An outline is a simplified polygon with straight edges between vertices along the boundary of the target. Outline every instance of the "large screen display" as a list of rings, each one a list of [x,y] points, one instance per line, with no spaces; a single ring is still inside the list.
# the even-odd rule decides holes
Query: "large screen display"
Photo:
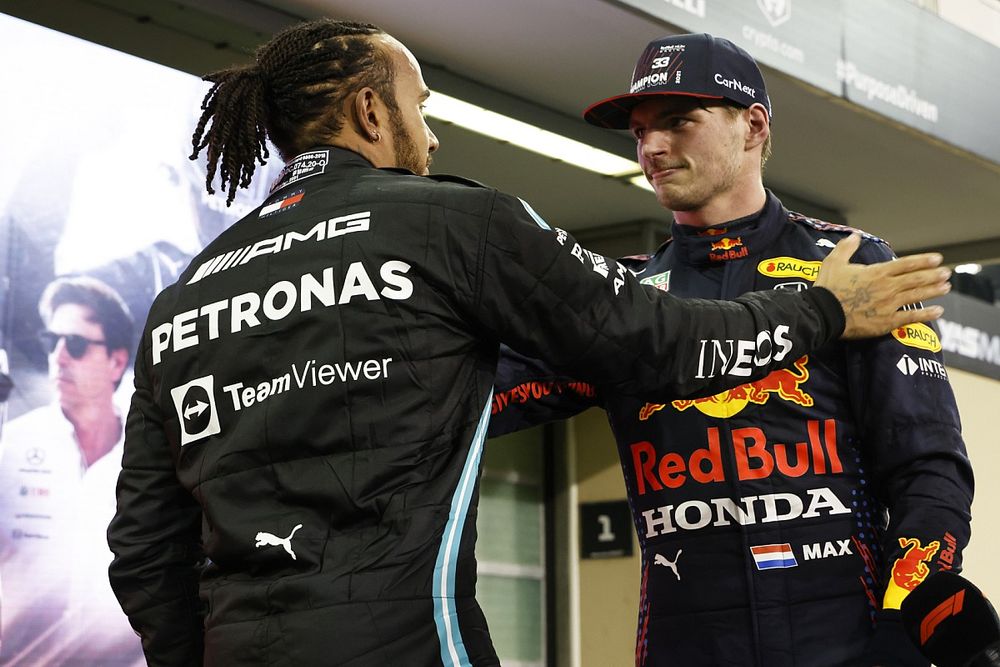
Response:
[[[121,463],[123,422],[130,396],[134,348],[153,297],[173,280],[205,243],[260,202],[280,165],[275,161],[258,170],[253,186],[227,208],[224,197],[206,195],[204,161],[190,161],[191,136],[207,84],[194,77],[0,14],[0,90],[4,91],[0,112],[0,361],[5,357],[13,383],[0,433],[0,665],[142,665],[141,643],[128,624],[108,584],[107,569],[112,557],[104,534],[115,509],[115,485]]]

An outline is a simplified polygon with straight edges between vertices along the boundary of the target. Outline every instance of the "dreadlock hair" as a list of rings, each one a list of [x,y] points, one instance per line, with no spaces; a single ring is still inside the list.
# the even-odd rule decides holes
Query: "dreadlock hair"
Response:
[[[237,188],[249,185],[257,163],[264,164],[269,156],[266,141],[269,137],[285,160],[313,146],[328,142],[343,126],[342,106],[348,95],[359,88],[370,87],[380,95],[391,113],[399,114],[393,91],[394,72],[389,55],[370,39],[372,35],[386,34],[378,26],[365,23],[320,19],[290,27],[280,32],[256,51],[254,64],[223,69],[207,75],[203,79],[214,83],[201,104],[202,113],[192,139],[192,160],[196,159],[203,148],[207,148],[206,190],[213,195],[212,181],[218,171],[222,190],[228,190],[227,207],[234,200]]]

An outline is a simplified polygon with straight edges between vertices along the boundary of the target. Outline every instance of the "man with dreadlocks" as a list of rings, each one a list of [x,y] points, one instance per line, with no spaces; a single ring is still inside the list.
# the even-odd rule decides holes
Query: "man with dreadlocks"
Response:
[[[478,474],[500,341],[618,390],[674,397],[710,393],[766,375],[839,335],[870,335],[938,315],[936,308],[897,314],[898,306],[945,292],[947,273],[933,254],[865,268],[847,262],[858,239],[843,243],[825,263],[815,288],[801,294],[771,292],[730,302],[685,302],[640,286],[621,265],[580,248],[563,230],[551,229],[521,200],[455,177],[425,177],[437,141],[422,119],[421,106],[429,94],[416,61],[403,45],[372,25],[323,20],[288,28],[259,50],[254,65],[216,72],[194,138],[195,153],[208,149],[208,189],[217,171],[230,200],[266,157],[265,139],[270,138],[288,164],[263,205],[220,235],[153,304],[140,344],[115,517],[109,528],[112,585],[152,665],[497,665],[487,626],[474,596]],[[699,366],[699,349],[727,345],[739,351],[721,368]]]

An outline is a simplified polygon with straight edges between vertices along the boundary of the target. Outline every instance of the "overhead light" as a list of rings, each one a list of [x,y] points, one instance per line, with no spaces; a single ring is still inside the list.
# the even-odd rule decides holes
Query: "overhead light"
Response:
[[[642,188],[651,192],[656,192],[652,186],[649,182],[644,174],[640,174],[629,179],[630,183],[638,187]]]
[[[636,162],[612,153],[464,101],[435,91],[425,103],[426,114],[435,119],[458,126],[554,159],[604,175],[621,178],[636,174],[639,170]]]
[[[983,267],[979,264],[973,263],[969,263],[967,264],[962,264],[955,266],[954,271],[955,273],[976,274],[980,273]]]

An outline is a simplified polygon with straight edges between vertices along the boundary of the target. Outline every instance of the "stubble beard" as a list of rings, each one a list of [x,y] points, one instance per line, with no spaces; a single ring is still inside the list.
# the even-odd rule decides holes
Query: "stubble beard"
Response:
[[[389,111],[393,139],[395,163],[397,167],[407,169],[419,175],[423,174],[427,166],[426,159],[422,159],[418,152],[415,140],[407,131],[403,123],[402,115],[398,107],[390,106]]]
[[[664,184],[655,189],[658,202],[665,208],[672,211],[696,211],[705,208],[715,197],[732,189],[738,180],[740,168],[738,160],[733,157],[729,159],[716,161],[709,174],[689,174],[692,178],[691,182],[684,184]]]

